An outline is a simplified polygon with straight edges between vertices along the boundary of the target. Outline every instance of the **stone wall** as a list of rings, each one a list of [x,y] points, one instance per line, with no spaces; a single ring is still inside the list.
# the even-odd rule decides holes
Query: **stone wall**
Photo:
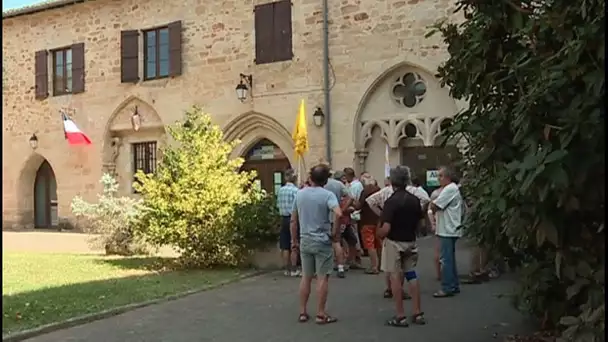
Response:
[[[108,124],[116,113],[125,107],[125,101],[143,101],[151,107],[166,125],[182,117],[183,111],[194,104],[202,105],[223,128],[243,113],[256,112],[271,118],[284,127],[282,138],[292,130],[299,101],[303,97],[308,105],[310,145],[309,163],[325,157],[324,129],[313,126],[311,116],[316,106],[323,107],[322,20],[322,0],[294,0],[292,9],[294,57],[292,61],[258,65],[254,63],[254,23],[253,6],[264,1],[238,0],[216,1],[188,0],[175,1],[141,0],[95,0],[29,15],[3,19],[3,174],[3,220],[6,225],[31,222],[34,175],[42,156],[52,165],[57,181],[60,218],[70,216],[69,203],[76,194],[93,199],[100,186],[104,150],[108,142]],[[433,73],[446,55],[439,37],[424,39],[427,27],[437,20],[451,15],[455,7],[450,0],[379,0],[373,1],[344,0],[330,2],[330,35],[332,128],[331,135],[334,167],[353,165],[355,117],[364,95],[383,72],[403,62]],[[183,26],[183,71],[180,77],[130,84],[120,84],[120,31],[156,27],[181,19]],[[78,42],[85,42],[86,91],[73,96],[59,96],[40,101],[34,99],[34,51],[59,48]],[[59,112],[62,105],[75,109],[74,121],[94,142],[87,147],[70,147],[64,140]],[[253,99],[242,103],[236,100],[234,89],[239,80],[239,73],[253,74]],[[36,133],[40,145],[34,153],[27,142],[32,133]],[[260,133],[251,137],[264,136],[264,125],[259,126]]]

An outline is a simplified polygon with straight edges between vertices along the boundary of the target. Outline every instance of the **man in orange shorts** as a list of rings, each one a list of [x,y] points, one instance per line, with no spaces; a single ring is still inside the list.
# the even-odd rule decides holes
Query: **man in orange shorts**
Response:
[[[359,199],[355,204],[355,209],[360,211],[360,219],[359,224],[361,227],[362,242],[363,248],[367,250],[370,258],[371,267],[364,272],[367,274],[379,274],[379,256],[378,252],[381,248],[381,241],[377,238],[376,233],[379,217],[370,207],[366,200],[371,195],[381,190],[377,185],[377,182],[370,176],[361,179],[364,187]]]

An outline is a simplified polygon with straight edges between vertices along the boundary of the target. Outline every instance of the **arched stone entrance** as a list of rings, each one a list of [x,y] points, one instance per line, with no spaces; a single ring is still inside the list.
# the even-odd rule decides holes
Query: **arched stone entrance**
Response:
[[[384,177],[385,156],[388,152],[390,165],[404,164],[409,166],[424,183],[427,171],[435,168],[446,161],[456,148],[452,147],[440,148],[437,139],[458,110],[455,102],[449,95],[448,88],[442,88],[436,78],[429,72],[422,68],[404,62],[396,65],[381,74],[371,85],[360,102],[355,118],[354,141],[356,150],[355,163],[359,172],[366,170],[379,180]]]
[[[122,102],[113,112],[106,126],[103,149],[103,172],[113,174],[119,184],[119,192],[126,195],[132,193],[132,184],[136,170],[140,169],[146,172],[153,172],[160,157],[157,152],[159,148],[165,144],[165,127],[161,118],[151,105],[135,96],[131,96]],[[131,121],[131,117],[136,110],[142,120],[139,129],[134,131]]]
[[[246,160],[242,167],[243,170],[256,170],[260,187],[264,189],[269,193],[275,193],[283,182],[284,171],[294,165],[294,146],[290,133],[275,119],[263,114],[255,112],[247,112],[230,121],[223,129],[225,140],[230,141],[238,140],[239,144],[233,150],[231,157],[242,157]]]
[[[225,140],[230,141],[238,140],[241,142],[234,148],[231,157],[241,157],[246,155],[253,145],[263,139],[267,139],[280,148],[288,159],[291,165],[295,165],[293,140],[289,131],[275,119],[267,115],[257,112],[251,111],[240,115],[228,123],[223,129]]]
[[[15,220],[13,221],[13,228],[17,227],[30,229],[35,228],[45,228],[56,227],[58,223],[59,212],[57,203],[57,190],[58,186],[56,176],[50,160],[41,154],[33,152],[28,157],[22,166],[17,180],[15,190],[16,190],[15,197],[17,201],[15,208]]]
[[[54,172],[48,161],[44,160],[38,169],[36,173],[34,184],[33,202],[34,204],[34,224],[35,228],[49,228],[58,226],[57,185]]]
[[[265,190],[267,193],[276,195],[279,189],[284,183],[284,172],[291,167],[289,160],[281,149],[271,141],[267,139],[262,139],[251,147],[243,157],[246,160],[240,170],[249,171],[255,170],[257,174],[256,182],[260,188]]]

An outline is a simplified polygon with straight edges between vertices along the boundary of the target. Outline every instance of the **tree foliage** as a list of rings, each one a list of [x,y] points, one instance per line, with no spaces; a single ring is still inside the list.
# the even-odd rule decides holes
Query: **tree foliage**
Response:
[[[463,167],[465,177],[464,194],[474,201],[466,226],[470,234],[522,267],[523,272],[520,304],[550,325],[562,327],[564,340],[598,341],[604,338],[604,271],[605,263],[604,230],[605,144],[604,123],[605,3],[599,0],[459,0],[457,10],[465,19],[459,23],[440,22],[433,28],[442,34],[450,55],[449,60],[440,67],[439,76],[454,98],[468,101],[469,107],[457,115],[448,133],[466,140],[468,146]]]
[[[195,107],[186,112],[185,120],[167,128],[173,141],[170,145],[161,149],[162,158],[154,174],[145,175],[140,172],[136,175],[138,182],[134,187],[143,197],[143,210],[138,219],[138,229],[149,242],[157,246],[169,245],[177,248],[185,267],[232,266],[242,263],[253,249],[276,241],[277,216],[273,198],[269,198],[251,185],[254,174],[238,171],[244,161],[240,158],[230,160],[229,155],[237,142],[225,142],[220,128],[212,123],[209,115],[203,113],[200,108]]]

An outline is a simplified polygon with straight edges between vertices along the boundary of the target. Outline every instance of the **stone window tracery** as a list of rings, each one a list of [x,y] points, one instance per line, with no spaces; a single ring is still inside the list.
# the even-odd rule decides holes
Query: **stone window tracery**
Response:
[[[391,89],[391,96],[395,102],[408,108],[412,108],[423,101],[427,91],[427,87],[422,77],[418,73],[412,72],[407,72],[396,79]]]

